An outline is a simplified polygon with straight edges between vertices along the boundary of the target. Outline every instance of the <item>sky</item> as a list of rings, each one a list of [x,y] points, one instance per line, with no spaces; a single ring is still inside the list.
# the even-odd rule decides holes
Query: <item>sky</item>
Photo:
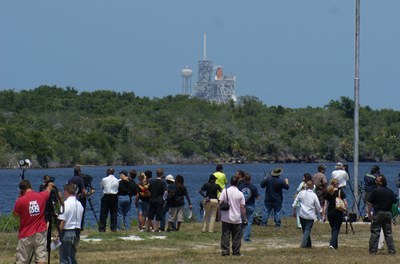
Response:
[[[207,58],[222,66],[225,74],[233,72],[236,76],[236,96],[255,96],[268,106],[281,106],[295,108],[308,107],[321,107],[344,96],[354,99],[355,53],[355,0],[204,0],[200,1],[170,0],[117,0],[71,0],[67,1],[41,0],[0,0],[0,89],[29,90],[42,85],[55,85],[59,87],[72,87],[79,91],[110,90],[121,92],[134,92],[137,96],[162,97],[180,93],[182,83],[181,70],[187,65],[193,70],[192,85],[197,82],[197,61],[203,57],[203,34],[207,33]],[[361,0],[360,51],[360,104],[375,109],[391,109],[400,110],[399,100],[400,96],[400,0],[375,1],[371,0]]]

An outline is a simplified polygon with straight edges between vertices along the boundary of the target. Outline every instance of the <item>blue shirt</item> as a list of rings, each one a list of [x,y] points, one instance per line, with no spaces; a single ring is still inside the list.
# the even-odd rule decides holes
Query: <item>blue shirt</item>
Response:
[[[289,185],[282,179],[281,178],[269,175],[261,182],[261,188],[266,188],[265,201],[266,202],[270,204],[277,205],[282,205],[283,199],[282,189],[286,189],[287,190],[289,189]]]
[[[243,194],[245,198],[246,204],[247,205],[253,205],[255,204],[255,200],[258,196],[259,198],[259,193],[257,187],[252,184],[252,183],[245,182],[241,184],[240,184],[238,188]]]

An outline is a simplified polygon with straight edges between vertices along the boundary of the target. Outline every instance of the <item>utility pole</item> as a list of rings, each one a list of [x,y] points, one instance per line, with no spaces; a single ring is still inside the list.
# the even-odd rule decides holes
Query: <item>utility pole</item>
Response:
[[[357,218],[359,217],[359,207],[358,209],[359,201],[358,177],[359,172],[358,170],[359,164],[359,86],[360,82],[359,73],[359,59],[360,37],[360,0],[355,0],[356,7],[355,14],[355,68],[354,91],[354,149],[354,189],[355,203]]]

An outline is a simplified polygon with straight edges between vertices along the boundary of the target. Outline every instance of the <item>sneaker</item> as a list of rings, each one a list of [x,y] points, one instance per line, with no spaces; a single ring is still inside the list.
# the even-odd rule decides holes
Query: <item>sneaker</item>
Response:
[[[329,248],[334,251],[336,249],[331,245],[330,244]]]

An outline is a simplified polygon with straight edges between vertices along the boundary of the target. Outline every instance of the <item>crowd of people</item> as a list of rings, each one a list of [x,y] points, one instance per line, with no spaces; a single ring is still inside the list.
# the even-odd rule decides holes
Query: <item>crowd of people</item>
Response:
[[[60,263],[76,263],[76,250],[84,224],[87,198],[95,191],[86,179],[79,166],[75,166],[73,175],[63,189],[64,195],[56,189],[53,178],[46,175],[39,192],[35,192],[27,179],[20,182],[20,195],[15,204],[14,213],[20,220],[19,240],[16,257],[18,263],[25,263],[34,257],[37,263],[45,263],[46,252],[49,251],[50,238],[46,232],[54,221],[58,230],[60,245]],[[109,228],[111,232],[131,229],[131,213],[133,206],[137,209],[138,230],[152,232],[179,231],[184,221],[185,200],[192,210],[192,203],[182,175],[164,175],[164,170],[160,168],[155,171],[155,178],[150,170],[138,173],[134,170],[118,172],[118,179],[113,168],[108,168],[100,183],[102,195],[100,206],[100,219],[98,223],[98,232],[106,232],[108,216],[110,217]],[[255,210],[255,201],[260,198],[260,193],[250,174],[239,169],[230,180],[229,184],[222,165],[218,164],[215,171],[198,191],[203,198],[202,205],[204,209],[202,227],[202,232],[215,232],[215,221],[221,221],[221,256],[235,255],[242,256],[240,250],[242,241],[251,243],[251,234]],[[305,173],[296,191],[293,203],[293,216],[297,218],[297,227],[303,231],[300,247],[312,248],[311,234],[314,221],[329,222],[331,229],[331,238],[328,246],[333,250],[338,249],[338,239],[341,226],[348,207],[346,199],[346,185],[349,178],[346,168],[342,163],[337,163],[331,177],[329,184],[325,175],[326,167],[319,164],[317,173],[313,175]],[[386,240],[389,254],[396,252],[393,242],[391,226],[391,212],[392,204],[397,202],[397,197],[387,186],[386,178],[380,171],[379,167],[375,165],[365,177],[365,199],[368,215],[371,221],[371,233],[369,252],[374,255]],[[265,189],[264,203],[260,226],[266,226],[272,213],[276,229],[281,227],[283,190],[289,190],[289,180],[281,178],[284,169],[275,167],[260,183],[260,187]],[[61,210],[55,210],[54,198],[60,202]],[[344,209],[338,209],[338,200],[342,201]]]

